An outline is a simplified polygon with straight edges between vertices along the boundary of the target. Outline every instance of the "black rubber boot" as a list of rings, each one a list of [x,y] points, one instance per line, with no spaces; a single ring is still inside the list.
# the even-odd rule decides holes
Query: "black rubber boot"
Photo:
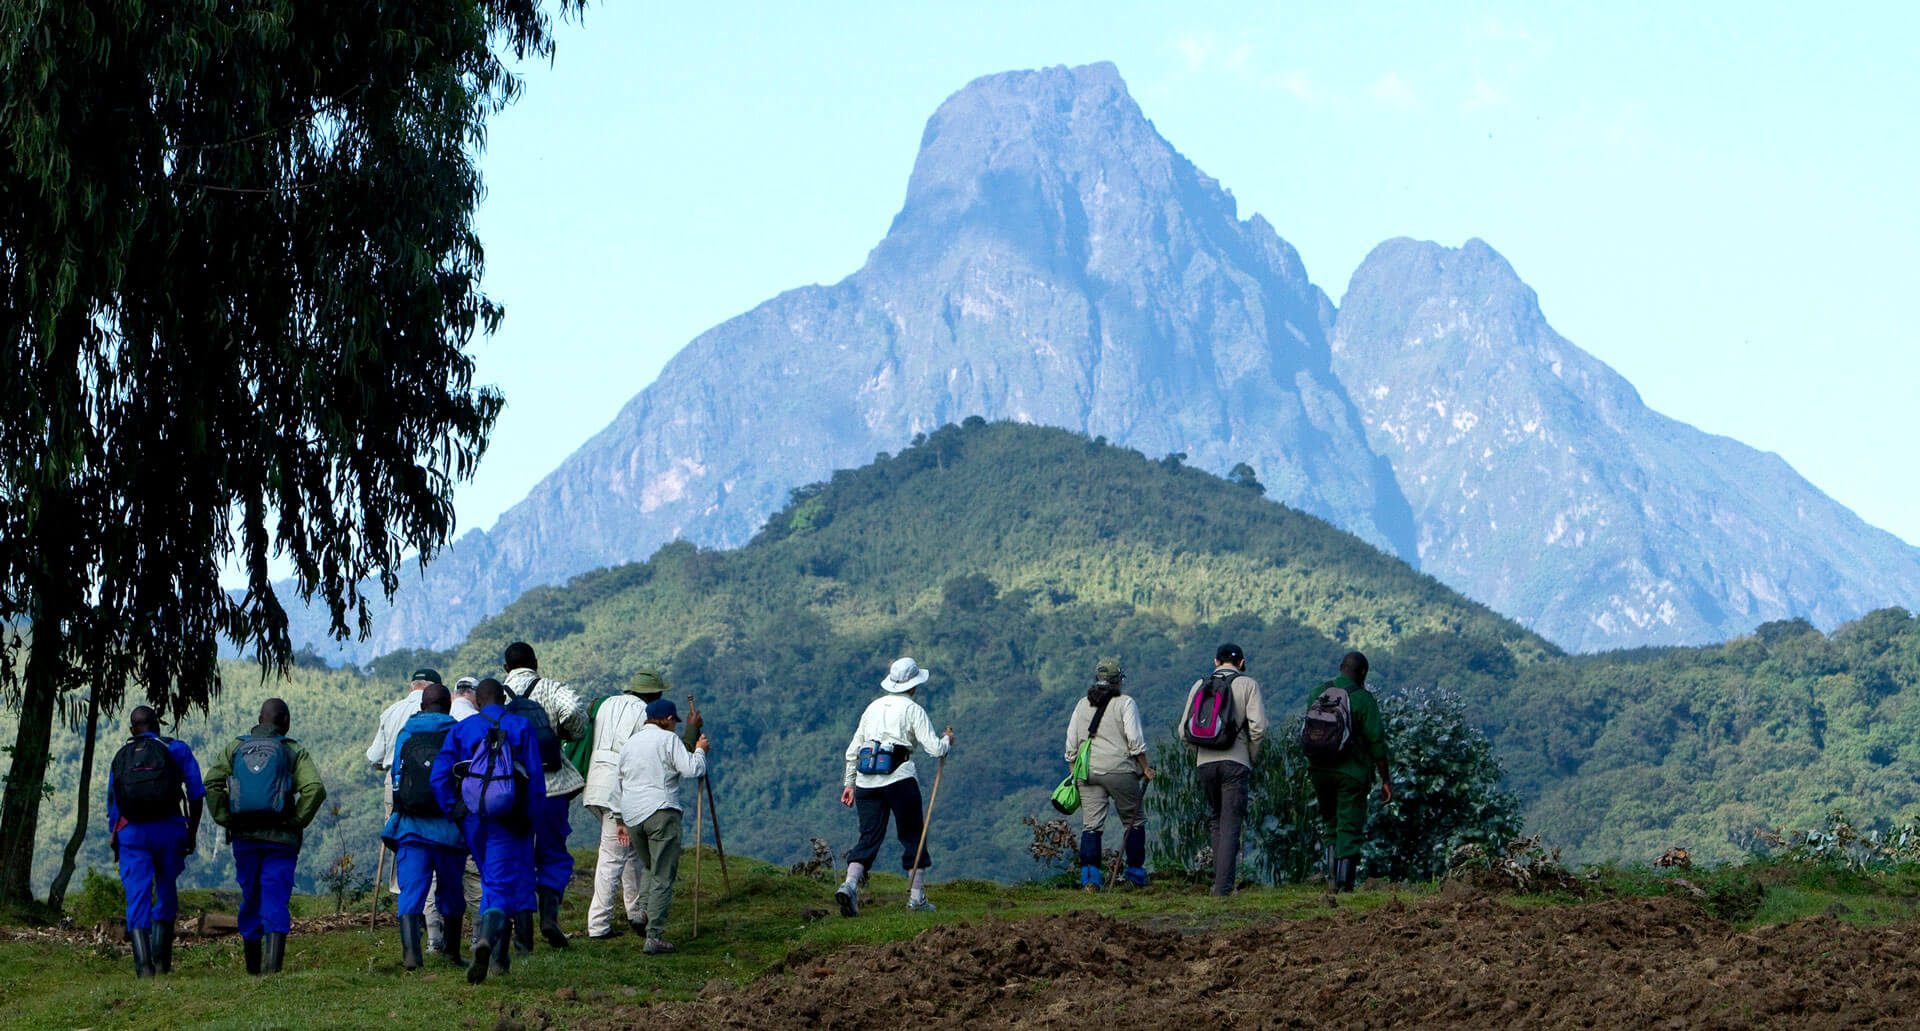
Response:
[[[539,910],[540,931],[550,947],[563,949],[569,946],[568,937],[559,924],[559,912],[562,893],[548,889],[537,889],[537,898]]]
[[[534,946],[534,912],[529,910],[514,912],[512,919],[512,928],[513,948],[522,955],[530,954]]]
[[[176,920],[156,921],[152,928],[152,943],[156,971],[160,974],[170,974],[172,970],[172,960],[173,946],[176,929]]]
[[[483,912],[477,924],[480,931],[480,937],[473,947],[471,960],[467,972],[467,979],[470,984],[479,984],[484,982],[490,971],[490,960],[496,944],[500,939],[506,916],[502,911],[495,909]]]
[[[133,958],[137,979],[152,978],[155,974],[155,969],[152,944],[152,927],[129,931],[131,941]]]
[[[513,919],[502,909],[499,913],[499,927],[488,927],[488,934],[493,944],[493,952],[488,961],[488,973],[495,975],[502,975],[513,969]]]
[[[266,932],[264,939],[264,946],[262,962],[262,972],[268,974],[276,974],[282,972],[287,934],[283,932]]]
[[[1338,892],[1353,892],[1357,875],[1358,859],[1354,857],[1343,857],[1335,861],[1335,878]]]
[[[464,966],[466,961],[459,953],[464,921],[464,913],[450,916],[443,915],[443,940],[439,953],[451,963]]]
[[[243,949],[246,971],[249,975],[258,976],[262,973],[263,942],[259,939],[243,941]]]
[[[397,917],[402,948],[403,968],[409,971],[417,970],[422,964],[422,953],[421,940],[423,931],[424,916],[403,914]]]

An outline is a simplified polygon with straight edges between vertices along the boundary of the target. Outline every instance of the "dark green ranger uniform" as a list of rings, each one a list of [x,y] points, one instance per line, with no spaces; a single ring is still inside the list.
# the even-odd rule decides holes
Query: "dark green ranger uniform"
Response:
[[[1343,675],[1314,688],[1309,703],[1330,687],[1343,687],[1349,694],[1351,721],[1348,749],[1337,760],[1316,762],[1309,771],[1316,793],[1321,814],[1332,834],[1334,858],[1356,857],[1360,854],[1369,793],[1378,767],[1388,762],[1389,754],[1379,704],[1373,694]]]

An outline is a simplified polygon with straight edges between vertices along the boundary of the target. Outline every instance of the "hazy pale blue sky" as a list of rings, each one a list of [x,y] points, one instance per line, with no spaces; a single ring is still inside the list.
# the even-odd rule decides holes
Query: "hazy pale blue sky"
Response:
[[[783,290],[852,273],[896,213],[926,117],[969,79],[1003,70],[1112,59],[1163,136],[1297,246],[1313,279],[1338,302],[1351,271],[1378,241],[1401,234],[1455,245],[1479,235],[1511,260],[1561,334],[1620,370],[1660,412],[1775,453],[1867,520],[1920,543],[1920,490],[1912,429],[1920,391],[1920,338],[1910,317],[1920,246],[1920,21],[1914,5],[1273,3],[646,4],[609,0],[562,30],[556,63],[529,68],[525,99],[495,122],[483,163],[490,194],[480,214],[489,292],[509,306],[504,330],[477,348],[481,379],[504,387],[510,400],[478,478],[456,496],[462,528],[485,527],[615,414],[693,336]]]

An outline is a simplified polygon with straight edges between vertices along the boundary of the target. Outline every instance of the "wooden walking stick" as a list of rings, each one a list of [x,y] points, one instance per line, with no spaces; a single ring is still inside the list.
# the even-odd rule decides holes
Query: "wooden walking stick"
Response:
[[[936,766],[936,775],[923,822],[922,831],[917,845],[913,863],[908,871],[910,878],[914,871],[918,870],[928,832],[930,827],[933,808],[937,798],[944,769],[945,755],[941,755]],[[948,727],[946,733],[950,736],[952,727]]]
[[[370,908],[369,924],[370,928],[377,927],[377,916],[381,899],[386,895],[386,887],[383,875],[387,852],[386,847],[382,843],[377,850],[378,854],[375,876],[373,880],[374,889],[372,893],[373,899]]]
[[[694,887],[692,903],[693,920],[691,938],[697,938],[699,926],[700,873],[701,813],[702,795],[696,791],[696,807],[694,863]]]
[[[716,850],[722,869],[724,887],[727,895],[731,895],[730,874],[724,849],[710,777],[703,775],[701,781],[705,796],[707,812],[714,834]],[[698,718],[698,711],[694,696],[690,692],[688,699],[691,718]]]

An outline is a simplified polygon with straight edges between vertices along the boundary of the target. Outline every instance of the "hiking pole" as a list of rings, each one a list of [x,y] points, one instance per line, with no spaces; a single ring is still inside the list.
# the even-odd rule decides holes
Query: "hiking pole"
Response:
[[[714,834],[716,850],[721,866],[726,894],[730,897],[731,893],[730,874],[724,849],[710,777],[703,774],[701,781],[705,793],[708,817],[711,821]],[[688,696],[690,715],[693,719],[698,717],[698,711],[694,696],[691,692]]]
[[[696,790],[695,848],[694,853],[694,887],[692,903],[693,917],[691,938],[697,938],[699,925],[700,867],[702,808],[702,794]]]
[[[917,845],[913,863],[909,870],[909,876],[919,868],[919,863],[924,851],[924,847],[930,826],[933,808],[938,796],[946,756],[942,755],[937,762],[936,775],[923,822],[922,831]]]

